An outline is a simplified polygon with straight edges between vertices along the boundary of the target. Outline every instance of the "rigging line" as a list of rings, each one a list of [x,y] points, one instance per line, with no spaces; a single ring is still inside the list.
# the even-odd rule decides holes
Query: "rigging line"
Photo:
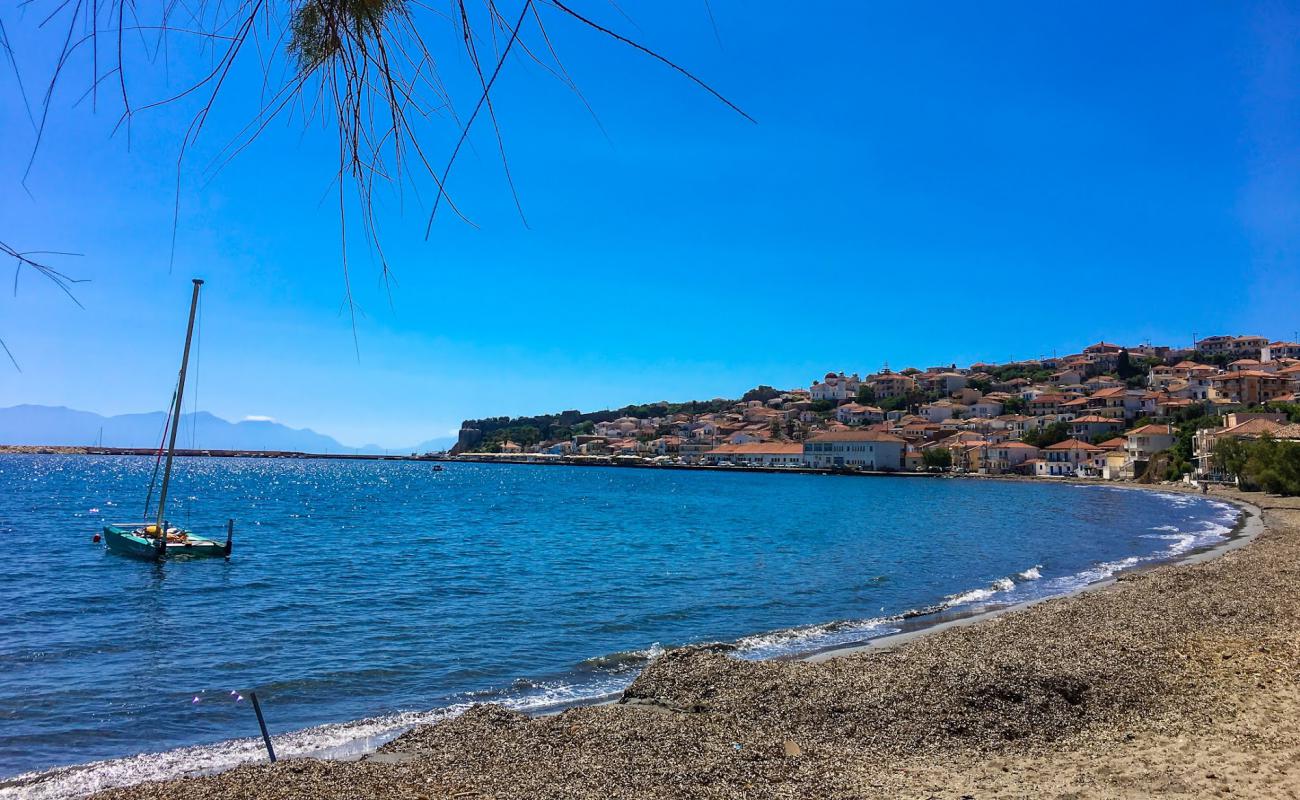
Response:
[[[195,344],[196,350],[195,359],[196,363],[192,385],[192,392],[193,398],[191,420],[191,450],[196,450],[197,418],[197,413],[200,371],[201,367],[202,319],[203,299],[201,293],[198,302],[198,320],[196,326],[196,339]]]
[[[198,302],[195,344],[196,350],[195,359],[196,363],[192,383],[192,390],[193,400],[191,416],[191,451],[196,450],[198,393],[199,381],[199,372],[201,365],[202,308],[204,304],[201,293]],[[187,498],[185,504],[186,529],[191,529],[191,504]]]
[[[155,462],[144,509],[144,517],[147,521],[150,516],[150,510],[152,503],[152,498],[155,486],[168,431],[175,402],[176,395],[175,389],[165,417],[159,446],[156,452]]]

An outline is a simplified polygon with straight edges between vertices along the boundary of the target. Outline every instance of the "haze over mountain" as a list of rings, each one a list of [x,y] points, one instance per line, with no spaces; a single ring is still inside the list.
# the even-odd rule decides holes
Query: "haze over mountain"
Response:
[[[166,414],[162,411],[108,416],[62,407],[35,405],[19,405],[0,409],[0,444],[28,445],[129,447],[136,448],[157,447],[161,441]],[[386,449],[372,444],[356,447],[342,444],[332,437],[306,428],[295,429],[272,420],[252,418],[233,423],[205,411],[182,415],[177,440],[177,447],[204,449],[292,451],[314,453],[358,452],[368,454],[423,452],[446,449],[456,442],[454,437],[435,438],[410,447]]]

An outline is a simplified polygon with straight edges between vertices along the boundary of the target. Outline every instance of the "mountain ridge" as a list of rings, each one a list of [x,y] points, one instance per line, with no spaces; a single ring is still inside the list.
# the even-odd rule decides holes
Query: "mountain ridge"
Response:
[[[22,404],[0,409],[0,445],[93,446],[142,448],[160,446],[166,415],[163,411],[131,413],[109,416],[62,406]],[[372,444],[356,447],[347,446],[332,437],[307,428],[294,428],[272,420],[252,419],[231,422],[205,411],[182,414],[177,436],[178,447],[217,450],[287,451],[313,453],[336,453],[351,452],[365,454],[424,452],[446,449],[456,442],[455,437],[433,438],[407,448],[385,448]]]

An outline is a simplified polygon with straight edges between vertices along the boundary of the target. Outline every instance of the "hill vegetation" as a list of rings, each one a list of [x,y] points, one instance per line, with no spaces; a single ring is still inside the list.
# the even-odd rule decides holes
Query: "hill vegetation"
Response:
[[[555,414],[514,417],[495,417],[465,421],[461,428],[478,430],[483,436],[473,449],[485,452],[499,452],[506,440],[525,447],[549,440],[566,439],[591,433],[596,423],[612,421],[624,417],[643,419],[654,417],[666,417],[681,413],[694,415],[720,412],[734,405],[736,400],[720,398],[706,401],[668,402],[664,401],[589,412],[568,410]],[[746,395],[758,394],[753,399],[760,399],[764,389],[772,391],[770,387],[759,387]]]

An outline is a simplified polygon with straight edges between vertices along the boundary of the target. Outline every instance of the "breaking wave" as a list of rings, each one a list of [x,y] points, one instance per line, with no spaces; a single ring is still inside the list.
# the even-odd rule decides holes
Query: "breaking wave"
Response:
[[[1039,580],[1042,576],[1040,570],[1042,565],[1036,565],[1017,574],[1020,579],[1028,581],[1033,580]]]
[[[897,632],[899,617],[883,617],[861,620],[847,620],[778,630],[744,637],[736,642],[737,656],[751,660],[758,660],[786,656],[861,642]]]

